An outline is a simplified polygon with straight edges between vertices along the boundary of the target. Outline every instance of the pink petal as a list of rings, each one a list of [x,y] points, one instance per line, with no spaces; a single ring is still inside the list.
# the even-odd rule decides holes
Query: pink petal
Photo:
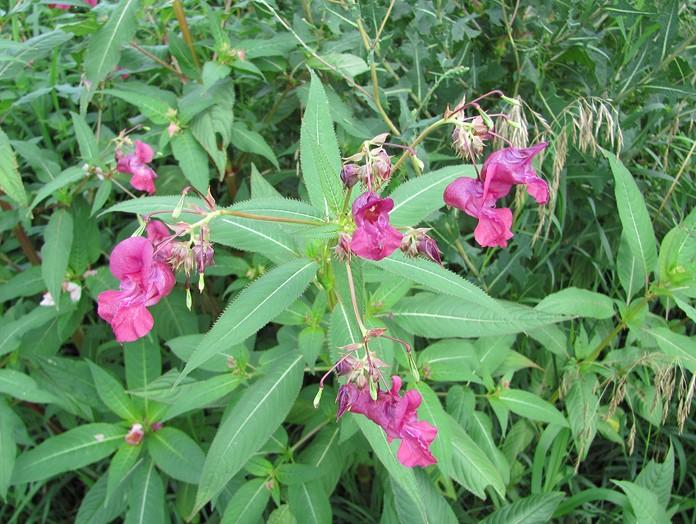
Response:
[[[474,232],[474,237],[478,244],[484,247],[507,247],[507,241],[514,236],[510,230],[512,223],[512,211],[508,208],[494,209],[484,209],[480,215],[478,224]]]
[[[111,254],[110,261],[110,270],[115,277],[122,281],[130,276],[148,273],[152,262],[153,248],[149,240],[143,237],[132,237],[124,240],[117,244]]]
[[[131,185],[136,189],[152,194],[155,193],[154,179],[158,177],[155,172],[149,167],[143,165],[139,165],[130,171],[133,175],[130,181]]]
[[[98,306],[98,315],[107,322],[111,322],[117,312],[120,305],[124,298],[124,293],[116,290],[108,290],[99,294],[97,298]]]
[[[404,466],[411,467],[419,466],[426,467],[436,463],[437,461],[430,451],[429,448],[437,433],[437,429],[426,421],[418,421],[410,424],[404,430],[401,436],[401,443],[397,453],[397,458]]]
[[[123,343],[126,342],[132,342],[148,334],[151,330],[154,324],[154,320],[147,308],[143,304],[122,307],[118,310],[111,322],[112,329],[116,337],[117,342]]]
[[[135,155],[138,160],[142,163],[148,163],[152,161],[154,154],[153,149],[148,144],[138,140],[135,140]]]

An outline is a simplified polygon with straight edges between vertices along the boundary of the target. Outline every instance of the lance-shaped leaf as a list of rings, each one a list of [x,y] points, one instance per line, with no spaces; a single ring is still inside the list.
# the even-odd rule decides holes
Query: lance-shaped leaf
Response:
[[[82,159],[86,162],[93,165],[99,163],[99,151],[98,142],[96,136],[83,117],[77,113],[71,112],[73,127],[78,143],[79,148]]]
[[[332,521],[332,512],[328,497],[319,480],[308,482],[292,483],[288,489],[288,497],[291,510],[297,522],[309,524],[330,524]]]
[[[48,439],[32,449],[19,456],[16,462],[12,478],[12,484],[18,484],[43,480],[64,472],[75,470],[102,459],[112,453],[124,439],[125,429],[111,424],[96,423],[78,427]]]
[[[137,470],[130,485],[130,490],[128,498],[129,505],[124,524],[163,524],[168,521],[165,517],[165,507],[164,486],[153,462],[150,461],[141,465]]]
[[[476,178],[476,171],[472,165],[458,165],[442,168],[412,179],[400,185],[394,191],[390,196],[394,201],[395,205],[390,214],[391,223],[402,226],[415,226],[429,215],[444,206],[443,194],[445,189],[451,182],[460,177]]]
[[[40,190],[37,193],[29,208],[29,212],[39,203],[56,191],[74,182],[81,180],[86,175],[82,168],[83,167],[72,167],[63,171],[58,176],[42,186]]]
[[[48,290],[52,296],[57,308],[59,304],[62,286],[67,269],[73,240],[73,217],[68,211],[60,209],[53,213],[44,232],[44,244],[41,251],[42,259],[42,274]]]
[[[250,386],[221,425],[211,445],[203,468],[193,514],[219,493],[229,481],[267,440],[286,417],[300,390],[303,374],[304,360],[301,354],[291,351],[274,361],[267,374]]]
[[[481,522],[481,524],[509,524],[513,523],[526,524],[545,524],[551,521],[551,517],[565,495],[560,492],[552,492],[548,493],[539,494],[520,499],[511,504],[502,507],[494,512]]]
[[[317,263],[306,259],[297,259],[289,262],[273,270],[259,278],[239,294],[238,298],[227,307],[213,327],[206,335],[193,353],[182,374],[181,379],[216,354],[231,346],[242,342],[255,333],[278,315],[301,295],[316,273]]]
[[[316,75],[311,70],[311,81],[307,106],[302,121],[300,147],[302,172],[311,203],[326,216],[337,213],[341,209],[344,191],[340,178],[341,160],[328,103],[324,89]]]
[[[635,181],[628,170],[614,154],[604,151],[605,155],[608,159],[615,182],[615,194],[619,215],[623,228],[623,232],[631,252],[640,264],[640,270],[643,274],[647,275],[655,269],[657,257],[656,241],[650,217],[643,197]]]
[[[222,518],[221,524],[254,524],[260,521],[261,517],[270,497],[270,492],[265,479],[257,478],[248,481],[237,490],[232,497],[229,502]]]
[[[172,151],[182,170],[184,175],[195,188],[203,193],[207,192],[209,179],[208,158],[207,154],[203,148],[194,137],[190,131],[184,130],[173,137],[171,143]]]
[[[118,62],[122,51],[121,47],[132,39],[135,33],[137,26],[136,12],[140,3],[140,0],[121,0],[118,5],[112,12],[107,23],[90,39],[85,60],[85,72],[87,79],[95,85],[100,82],[110,73],[114,70]]]
[[[256,132],[248,129],[246,125],[240,122],[235,122],[231,129],[231,142],[233,146],[242,151],[255,154],[262,156],[271,162],[277,170],[279,167],[277,159],[273,151],[266,141],[263,136]]]
[[[547,296],[536,306],[537,310],[551,313],[564,314],[572,316],[602,319],[606,319],[611,318],[614,314],[613,302],[608,296],[587,290],[570,287]]]
[[[165,427],[149,435],[147,441],[147,446],[151,456],[158,468],[174,479],[193,484],[197,484],[200,478],[205,456],[198,444],[187,434],[175,428]]]
[[[526,391],[514,389],[504,389],[496,398],[506,406],[510,411],[528,419],[560,425],[566,427],[570,426],[562,414],[550,403],[536,395]]]
[[[28,198],[20,175],[18,169],[16,158],[7,136],[1,129],[0,131],[0,189],[13,199],[16,203],[23,207],[28,204]]]
[[[390,256],[378,262],[370,262],[391,273],[418,283],[429,288],[434,291],[461,298],[469,302],[474,303],[489,309],[502,310],[500,305],[480,288],[442,266],[428,260],[417,258],[409,258],[403,255],[399,250]]]

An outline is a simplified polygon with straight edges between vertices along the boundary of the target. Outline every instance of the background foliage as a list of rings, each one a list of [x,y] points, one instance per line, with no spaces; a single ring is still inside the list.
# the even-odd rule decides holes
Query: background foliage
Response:
[[[180,522],[399,522],[694,521],[694,424],[688,413],[694,393],[696,265],[694,159],[694,14],[688,2],[406,2],[382,3],[105,0],[92,10],[80,0],[65,1],[70,10],[51,9],[48,1],[9,0],[1,4],[0,121],[1,252],[0,285],[0,522]],[[182,285],[152,309],[156,328],[148,337],[121,347],[95,312],[95,296],[116,283],[108,271],[108,252],[138,228],[137,213],[173,209],[183,187],[210,188],[221,207],[320,218],[340,205],[339,162],[372,136],[389,131],[391,143],[409,145],[450,106],[496,88],[520,99],[529,134],[514,139],[551,142],[540,171],[554,191],[548,207],[527,206],[523,193],[514,197],[515,237],[507,249],[479,249],[472,240],[473,221],[441,206],[444,184],[467,169],[451,150],[448,126],[437,130],[415,147],[422,166],[407,161],[386,190],[396,200],[393,223],[431,227],[450,272],[396,255],[377,264],[357,261],[354,269],[366,320],[414,343],[422,382],[412,383],[425,399],[419,415],[440,429],[433,448],[439,466],[409,471],[398,463],[381,430],[358,415],[335,421],[334,391],[325,391],[318,409],[311,407],[320,378],[351,338],[345,270],[321,256],[335,230],[285,226],[227,217],[212,224],[217,263],[206,271],[206,287],[188,310]],[[110,172],[115,138],[123,128],[155,147],[158,197],[136,200],[126,193],[126,176]],[[376,349],[395,371],[409,367],[398,347],[382,339]],[[142,446],[127,446],[123,436],[136,421],[148,427]],[[78,302],[60,291],[66,279],[84,288]],[[58,298],[54,307],[38,306],[46,291]]]

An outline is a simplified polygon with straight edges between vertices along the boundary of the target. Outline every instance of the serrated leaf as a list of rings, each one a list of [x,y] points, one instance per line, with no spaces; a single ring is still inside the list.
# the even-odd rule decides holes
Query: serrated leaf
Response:
[[[195,409],[200,409],[226,395],[236,389],[240,383],[240,377],[230,374],[224,374],[204,381],[196,382],[192,384],[183,384],[178,386],[171,395],[171,404],[160,420],[163,422]]]
[[[455,297],[421,293],[415,296],[402,299],[389,314],[402,328],[413,334],[432,338],[453,337],[478,337],[482,336],[511,334],[535,329],[542,326],[565,320],[567,317],[527,309],[507,307],[501,311],[497,311],[475,307]]]
[[[234,407],[234,409],[222,423],[209,449],[203,469],[195,504],[194,514],[221,491],[227,483],[244,465],[255,451],[259,449],[282,422],[291,408],[300,389],[303,373],[303,357],[294,351],[283,355],[274,362],[266,374],[248,388]]]
[[[326,95],[320,81],[310,69],[311,79],[307,107],[303,117],[301,129],[300,151],[302,172],[311,204],[327,217],[341,211],[344,191],[340,178],[341,159]]]
[[[325,335],[324,331],[321,327],[313,326],[307,326],[298,334],[298,348],[305,359],[306,363],[312,371],[325,342]]]
[[[516,414],[529,419],[568,427],[568,423],[564,416],[551,404],[540,397],[527,391],[512,389],[505,389],[498,394],[496,399],[503,403],[509,410]]]
[[[207,191],[209,180],[208,157],[202,146],[198,143],[189,130],[185,130],[176,134],[171,141],[172,152],[179,164],[184,175],[197,190],[205,194]]]
[[[228,306],[194,352],[182,373],[182,378],[205,362],[214,355],[228,347],[242,342],[255,333],[274,318],[301,295],[316,273],[317,263],[305,259],[291,261],[272,270],[255,281],[239,294],[238,298]]]
[[[279,170],[279,165],[276,157],[273,151],[264,138],[258,133],[249,129],[243,122],[235,122],[232,126],[230,140],[233,146],[244,152],[256,154],[262,156],[268,160]]]
[[[650,460],[643,468],[635,480],[636,484],[649,490],[656,495],[659,503],[663,508],[667,508],[671,497],[674,474],[674,452],[671,445],[663,463],[659,463],[654,460]]]
[[[545,524],[552,521],[551,517],[565,495],[564,493],[556,492],[551,492],[531,496],[521,499],[499,509],[481,521],[481,524]]]
[[[166,427],[150,434],[147,439],[148,450],[153,460],[159,469],[171,477],[178,480],[192,484],[197,484],[200,478],[205,458],[203,451],[193,439],[182,431],[172,427]]]
[[[172,108],[167,101],[144,93],[136,92],[132,90],[112,89],[107,89],[102,92],[119,98],[132,105],[136,106],[142,114],[148,118],[154,123],[160,125],[165,125],[169,123],[168,113]]]
[[[479,365],[479,357],[474,346],[468,341],[456,339],[445,339],[430,345],[423,350],[419,351],[418,358],[419,367],[426,378],[435,381],[456,382],[460,381],[467,382],[481,382],[481,379],[477,376],[476,371]]]
[[[74,182],[76,182],[84,178],[85,174],[82,167],[72,167],[63,171],[56,178],[45,184],[41,188],[37,193],[27,211],[30,213],[36,205],[56,191]]]
[[[263,198],[282,198],[282,196],[271,183],[266,180],[259,172],[255,165],[252,162],[250,180],[252,200]]]
[[[17,458],[12,478],[12,484],[19,484],[47,479],[61,473],[78,469],[104,458],[112,453],[123,440],[125,433],[123,428],[110,424],[97,423],[80,426],[53,437],[49,438],[34,448],[24,453]]]
[[[656,240],[648,211],[643,197],[635,181],[628,170],[616,156],[608,151],[603,152],[608,159],[615,182],[615,193],[619,215],[623,229],[630,251],[638,261],[642,272],[646,275],[655,270],[657,258]]]
[[[444,206],[443,195],[445,189],[451,182],[460,177],[476,178],[476,172],[473,166],[469,165],[450,166],[427,173],[399,185],[390,196],[394,201],[394,207],[390,213],[391,223],[402,226],[415,226],[431,214]]]
[[[601,319],[607,319],[612,317],[614,313],[613,301],[608,296],[587,290],[570,287],[547,296],[534,308],[540,311],[545,311],[550,313],[563,314],[571,316]]]
[[[391,273],[418,283],[440,293],[457,297],[489,309],[501,310],[501,306],[478,287],[458,275],[435,263],[424,259],[416,258],[408,258],[399,251],[397,251],[389,257],[377,262],[370,262]]]
[[[88,46],[84,64],[86,78],[95,85],[102,81],[110,73],[114,70],[119,60],[122,51],[121,47],[130,41],[134,35],[137,27],[136,12],[139,6],[139,0],[121,0],[118,5],[112,12],[108,20],[90,40]]]
[[[6,134],[0,128],[0,190],[2,190],[20,206],[24,207],[28,205],[28,198],[18,168],[16,157]]]
[[[670,521],[665,511],[658,502],[657,495],[648,489],[632,482],[613,480],[626,494],[633,510],[637,524],[662,524]]]
[[[433,484],[427,473],[414,467],[413,474],[421,501],[413,500],[407,491],[397,482],[391,479],[391,485],[394,495],[394,505],[400,524],[455,524],[459,521],[451,508],[440,492]],[[421,503],[425,506],[427,513],[423,514],[418,510]]]
[[[260,519],[267,504],[270,497],[270,491],[266,485],[266,479],[251,479],[241,486],[234,494],[227,505],[220,524],[256,524]]]
[[[568,414],[568,419],[578,455],[578,460],[584,460],[596,433],[597,427],[597,414],[599,406],[599,399],[595,393],[598,384],[597,377],[593,374],[583,374],[572,381],[571,387],[566,396],[565,402]]]

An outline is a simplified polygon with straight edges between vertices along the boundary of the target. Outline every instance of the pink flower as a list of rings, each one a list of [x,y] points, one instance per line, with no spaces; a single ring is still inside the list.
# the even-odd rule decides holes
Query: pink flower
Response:
[[[150,241],[154,248],[154,259],[163,262],[168,261],[172,253],[173,235],[172,233],[163,222],[156,220],[150,220],[146,227],[146,231],[147,239]]]
[[[362,414],[375,423],[382,427],[386,434],[389,442],[396,438],[402,440],[397,453],[397,458],[402,464],[408,467],[420,466],[424,467],[436,463],[436,460],[428,449],[437,435],[437,429],[428,422],[417,420],[417,410],[423,398],[417,390],[408,390],[403,397],[398,395],[403,381],[397,376],[392,376],[392,387],[390,391],[379,390],[377,400],[372,400],[368,388],[358,388],[355,384],[351,383],[341,386],[338,396],[338,417],[349,411]]]
[[[549,195],[547,182],[538,177],[532,165],[532,158],[548,145],[544,141],[529,148],[519,149],[510,147],[494,151],[485,161],[481,173],[481,178],[485,184],[484,194],[497,200],[507,195],[514,184],[526,184],[528,193],[540,204],[547,203]]]
[[[170,293],[175,283],[175,278],[170,266],[154,259],[154,251],[151,241],[142,237],[133,237],[124,240],[117,245],[112,252],[110,260],[110,271],[120,282],[120,290],[110,290],[100,293],[98,297],[98,315],[110,324],[118,342],[132,342],[148,334],[154,325],[154,320],[147,307],[154,305],[163,297]]]
[[[135,150],[131,153],[124,155],[118,149],[116,153],[117,165],[117,170],[122,173],[132,174],[130,182],[133,187],[151,194],[155,193],[154,179],[158,177],[154,170],[147,165],[152,161],[154,153],[152,148],[146,143],[136,140],[135,143]]]
[[[353,218],[357,227],[353,234],[351,241],[351,249],[358,256],[372,260],[380,260],[388,256],[399,248],[403,235],[389,224],[389,213],[394,206],[393,200],[389,198],[383,199],[373,192],[365,192],[355,200],[352,207]]]
[[[139,445],[142,441],[144,437],[144,430],[142,424],[138,423],[134,423],[128,433],[125,435],[124,439],[127,444],[135,446]]]
[[[523,149],[507,148],[493,152],[485,161],[479,179],[463,177],[457,179],[448,185],[444,193],[444,200],[447,205],[460,209],[470,216],[480,220],[473,234],[478,244],[485,247],[507,247],[507,241],[514,236],[510,230],[512,223],[512,211],[508,208],[495,208],[497,200],[506,196],[515,184],[526,184],[528,193],[540,204],[547,203],[549,194],[546,182],[538,177],[531,164],[533,156],[545,148],[547,144],[542,142],[532,147]]]

